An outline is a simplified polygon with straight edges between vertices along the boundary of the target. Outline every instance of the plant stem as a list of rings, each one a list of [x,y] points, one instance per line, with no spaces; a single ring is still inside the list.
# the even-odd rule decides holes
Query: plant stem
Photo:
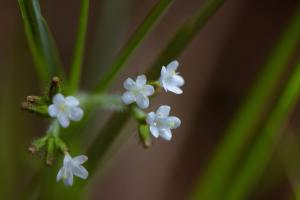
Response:
[[[139,27],[127,42],[127,43],[118,56],[115,61],[110,68],[110,69],[103,78],[97,86],[96,88],[96,92],[101,93],[105,92],[109,87],[112,82],[118,74],[124,67],[129,58],[133,55],[134,52],[137,48],[142,42],[158,22],[168,8],[174,0],[159,0],[159,1],[154,7]]]
[[[299,9],[287,29],[277,44],[264,68],[264,70],[254,86],[250,92],[249,96],[241,106],[234,119],[233,119],[224,135],[224,138],[218,148],[207,169],[204,174],[204,176],[198,183],[192,196],[192,199],[204,199],[217,200],[221,198],[228,183],[229,179],[234,172],[234,168],[237,164],[240,154],[245,147],[245,143],[249,140],[253,131],[257,128],[258,122],[266,105],[270,105],[268,102],[273,93],[276,88],[275,87],[289,60],[299,41],[300,29],[300,10]]]
[[[84,51],[85,41],[88,23],[89,7],[89,0],[82,0],[81,9],[81,13],[79,19],[79,23],[76,42],[75,47],[73,58],[73,62],[72,63],[70,80],[69,91],[70,94],[75,94],[78,89],[80,82],[80,78],[82,65],[83,63]]]

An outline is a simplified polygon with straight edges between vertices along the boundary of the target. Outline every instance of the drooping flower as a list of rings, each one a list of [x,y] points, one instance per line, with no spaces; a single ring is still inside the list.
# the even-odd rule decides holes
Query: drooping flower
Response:
[[[88,160],[87,156],[83,155],[78,156],[73,158],[67,153],[66,153],[64,158],[63,165],[59,171],[57,175],[56,180],[58,183],[60,180],[64,180],[63,181],[66,186],[72,186],[73,182],[73,176],[76,176],[82,179],[86,179],[88,176],[88,171],[82,166],[81,166],[84,162]]]
[[[84,112],[83,111],[79,106],[80,103],[79,103],[78,99],[72,96],[69,96],[65,98],[62,94],[59,93],[54,96],[52,100],[54,102],[48,108],[48,112],[51,117],[56,118],[59,122],[61,126],[65,128],[69,126],[70,122],[70,120],[75,121],[80,121],[83,116]]]
[[[182,76],[180,76],[178,72],[176,72],[177,69],[179,65],[178,61],[174,60],[167,65],[167,67],[163,66],[161,70],[161,75],[159,80],[160,84],[165,90],[166,92],[169,91],[170,91],[176,94],[182,94],[183,92],[181,88],[180,87],[184,85],[184,80]]]
[[[171,128],[172,129],[174,129],[179,127],[181,123],[180,119],[174,116],[169,116],[170,110],[171,110],[170,106],[162,105],[157,110],[155,114],[155,112],[151,112],[147,114],[146,121],[147,123],[150,127],[150,131],[153,136],[153,137],[158,138],[159,136],[166,140],[171,140],[172,136]]]
[[[136,81],[132,80],[134,79],[129,78],[124,81],[124,88],[128,90],[122,95],[122,100],[126,105],[130,104],[134,102],[136,102],[139,107],[143,109],[149,107],[149,99],[148,97],[154,94],[154,87],[151,85],[147,85],[147,80],[145,75],[141,75],[136,78]]]

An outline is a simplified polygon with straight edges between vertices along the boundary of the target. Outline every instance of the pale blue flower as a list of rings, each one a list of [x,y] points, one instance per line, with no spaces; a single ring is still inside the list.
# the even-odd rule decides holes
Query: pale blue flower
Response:
[[[132,80],[134,79],[129,78],[124,81],[124,87],[127,91],[122,95],[122,100],[126,105],[136,102],[139,107],[143,109],[148,108],[149,106],[149,96],[153,95],[155,90],[154,91],[154,87],[151,85],[147,85],[147,80],[145,75],[141,75],[136,78],[136,81]]]
[[[167,65],[167,67],[163,66],[161,70],[161,75],[159,81],[160,85],[164,88],[166,92],[169,91],[170,91],[176,94],[182,94],[183,92],[181,88],[184,84],[184,80],[182,76],[180,76],[178,72],[176,72],[177,69],[179,65],[178,61],[174,60]]]
[[[180,119],[174,116],[169,116],[170,110],[171,110],[170,106],[163,105],[158,108],[156,112],[151,112],[147,115],[146,120],[147,123],[150,127],[150,131],[153,136],[153,137],[158,138],[159,136],[166,140],[171,140],[172,136],[171,128],[172,129],[174,129],[179,127],[181,123]]]
[[[64,159],[62,168],[59,171],[57,175],[56,180],[58,183],[60,180],[64,180],[63,181],[66,186],[72,186],[73,182],[73,176],[76,176],[82,179],[86,179],[88,176],[88,171],[82,166],[81,165],[88,160],[87,156],[83,155],[78,156],[73,158],[67,153],[66,152]]]
[[[70,96],[69,96],[65,98],[62,94],[59,93],[54,96],[52,100],[54,102],[48,108],[48,112],[51,117],[56,118],[59,122],[61,126],[65,128],[69,126],[70,122],[70,120],[75,121],[80,121],[82,118],[84,113],[82,109],[79,106],[79,102],[76,97]]]

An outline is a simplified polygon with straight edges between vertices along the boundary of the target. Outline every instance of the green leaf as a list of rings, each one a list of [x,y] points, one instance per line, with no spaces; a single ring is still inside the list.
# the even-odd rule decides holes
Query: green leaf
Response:
[[[89,8],[89,0],[82,0],[81,11],[81,13],[79,19],[79,24],[76,42],[72,65],[71,68],[71,73],[69,89],[69,93],[72,94],[76,93],[78,89],[80,82],[81,70],[83,61],[84,53],[85,40],[87,29],[88,22]]]
[[[25,30],[28,41],[36,67],[37,73],[42,83],[49,81],[51,77],[55,76],[59,76],[64,79],[64,76],[61,64],[55,44],[46,22],[41,13],[40,5],[38,0],[19,0],[19,4],[22,16],[24,23]]]
[[[192,199],[208,199],[213,200],[223,198],[224,190],[228,186],[228,182],[231,178],[235,168],[237,166],[241,153],[246,146],[246,144],[257,127],[261,115],[266,105],[270,105],[270,98],[274,93],[278,81],[287,65],[288,62],[300,39],[300,12],[297,10],[297,15],[292,19],[291,23],[274,49],[264,68],[264,70],[247,97],[235,117],[230,124],[228,130],[224,133],[224,137],[209,165],[207,171],[204,172],[204,176],[199,182],[195,189]]]
[[[174,0],[160,0],[154,7],[139,27],[131,37],[128,41],[124,48],[123,48],[113,64],[112,65],[109,70],[105,75],[96,88],[96,92],[101,93],[105,92],[109,87],[112,82],[116,77],[118,74],[124,67],[129,58],[133,55],[134,52],[137,48],[142,42],[143,40],[157,23]]]

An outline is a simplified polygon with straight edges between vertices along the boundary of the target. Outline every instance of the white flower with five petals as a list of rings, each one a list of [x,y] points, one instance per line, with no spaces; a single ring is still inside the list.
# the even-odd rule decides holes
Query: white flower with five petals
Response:
[[[161,70],[161,75],[159,80],[160,84],[165,90],[166,92],[169,91],[170,91],[176,94],[182,94],[183,92],[181,88],[180,87],[184,85],[184,80],[182,76],[180,76],[178,72],[176,72],[177,69],[179,65],[178,61],[174,60],[167,65],[167,67],[163,66]]]
[[[174,116],[169,116],[170,110],[171,110],[170,106],[162,105],[157,110],[155,114],[155,112],[151,112],[147,115],[146,120],[147,123],[150,127],[150,131],[153,136],[153,137],[158,138],[159,136],[166,140],[171,140],[172,136],[171,128],[172,129],[174,129],[179,127],[181,123],[180,119]]]
[[[82,166],[81,166],[84,162],[88,160],[87,156],[83,155],[82,155],[72,158],[67,152],[64,157],[63,166],[59,171],[57,175],[56,180],[58,182],[61,180],[63,180],[64,184],[68,186],[72,186],[73,182],[73,177],[74,175],[82,179],[86,179],[88,176],[88,171]]]
[[[51,117],[56,118],[59,122],[61,126],[65,128],[69,126],[70,122],[70,120],[75,121],[80,121],[83,116],[83,111],[79,106],[79,102],[76,97],[70,96],[69,96],[65,98],[62,94],[59,93],[54,96],[52,100],[54,102],[48,108],[48,112]]]
[[[143,109],[148,108],[149,106],[149,99],[148,97],[154,94],[154,87],[151,85],[147,85],[147,80],[145,75],[141,75],[136,78],[136,81],[132,80],[134,79],[129,78],[124,81],[124,88],[128,90],[122,95],[122,100],[126,105],[130,104],[134,102],[136,102],[139,107]]]

